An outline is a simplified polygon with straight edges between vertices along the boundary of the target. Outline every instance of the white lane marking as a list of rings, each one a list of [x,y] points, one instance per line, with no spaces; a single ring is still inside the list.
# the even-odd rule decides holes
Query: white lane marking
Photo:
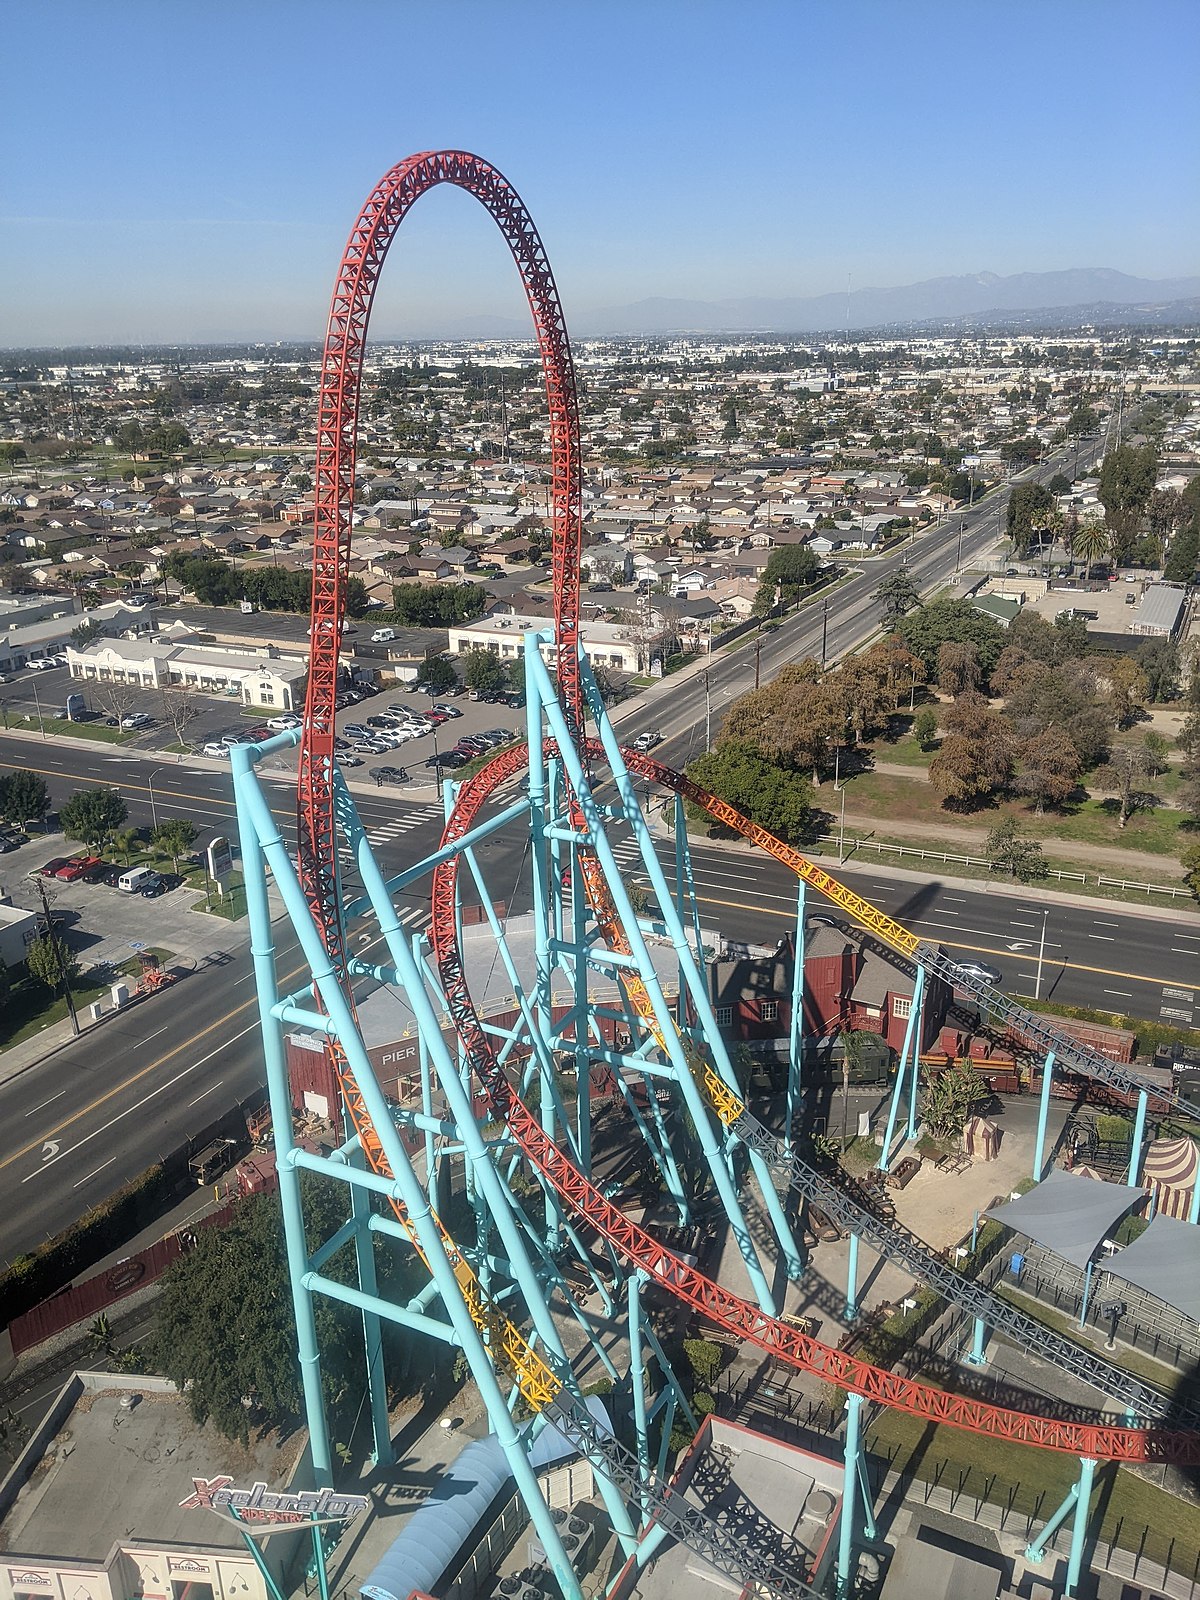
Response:
[[[1119,926],[1119,923],[1114,919],[1105,919],[1094,916],[1094,920],[1098,925]]]
[[[147,1044],[151,1041],[167,1031],[170,1025],[165,1025],[140,1041],[133,1048],[139,1048],[143,1045]]]
[[[1193,950],[1180,947],[1171,947],[1172,953],[1181,953],[1191,955],[1196,955],[1200,952]]]
[[[1091,933],[1087,935],[1088,938],[1105,942],[1115,942],[1115,936],[1102,935]]]
[[[223,1080],[218,1080],[187,1103],[190,1107],[194,1105],[213,1092],[222,1085]]]
[[[32,1115],[49,1105],[55,1100],[66,1094],[66,1089],[64,1088],[51,1097],[46,1101],[26,1112],[26,1116]]]
[[[206,1056],[188,1066],[170,1079],[159,1085],[138,1101],[121,1111],[66,1150],[60,1151],[43,1165],[48,1166],[72,1154],[103,1132],[205,1064],[215,1056],[258,1028],[257,1020],[218,1046]],[[39,1175],[45,1167],[40,1167],[24,1179],[23,1183]]]
[[[966,904],[968,898],[954,895],[945,894],[941,897],[946,900],[950,900],[959,903]]]
[[[1126,998],[1132,998],[1132,992],[1118,991],[1104,988],[1103,993],[1114,996]]]
[[[73,1185],[73,1189],[78,1189],[88,1182],[116,1160],[115,1155],[91,1173]]]

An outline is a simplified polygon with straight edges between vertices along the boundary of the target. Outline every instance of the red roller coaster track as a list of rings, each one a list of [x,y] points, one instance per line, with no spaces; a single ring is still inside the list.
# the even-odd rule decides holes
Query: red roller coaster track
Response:
[[[311,664],[299,778],[300,864],[311,912],[344,981],[345,966],[336,872],[332,778],[336,680],[350,541],[357,411],[368,317],[387,249],[414,199],[438,183],[452,183],[475,195],[496,220],[512,251],[528,295],[541,354],[551,418],[555,622],[560,690],[573,739],[584,749],[578,650],[580,512],[581,483],[576,392],[567,333],[548,261],[533,223],[511,185],[487,163],[461,151],[417,154],[389,171],[368,199],[350,236],[334,290],[323,364],[318,424]],[[456,856],[434,872],[431,936],[443,985],[470,1064],[524,1152],[569,1204],[636,1266],[734,1334],[789,1363],[910,1414],[980,1433],[1098,1460],[1187,1462],[1200,1460],[1200,1435],[1154,1428],[1124,1428],[1060,1421],[983,1404],[882,1370],[806,1337],[687,1266],[604,1198],[544,1132],[510,1086],[480,1022],[467,989],[455,929]],[[503,754],[463,787],[446,831],[446,843],[464,836],[499,783],[522,767],[525,752]],[[637,767],[703,804],[722,805],[668,769],[644,760]],[[740,818],[749,837],[762,832]]]

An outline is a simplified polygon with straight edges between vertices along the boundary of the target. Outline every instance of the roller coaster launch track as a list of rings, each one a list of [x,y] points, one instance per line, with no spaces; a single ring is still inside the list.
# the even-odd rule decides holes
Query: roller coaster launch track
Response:
[[[578,646],[581,479],[576,390],[565,324],[546,254],[528,213],[508,181],[477,156],[453,151],[418,154],[392,169],[370,194],[350,236],[334,288],[322,369],[316,459],[311,658],[299,776],[300,869],[311,913],[344,984],[349,989],[338,886],[332,777],[336,687],[350,545],[357,415],[368,319],[382,265],[399,225],[416,198],[439,183],[451,183],[475,195],[495,219],[512,251],[528,296],[543,365],[550,416],[555,630],[560,691],[573,742],[585,750]],[[1123,1427],[1056,1420],[976,1402],[872,1366],[804,1335],[701,1275],[612,1206],[547,1136],[508,1083],[473,1007],[454,932],[455,856],[434,873],[432,939],[443,985],[470,1065],[526,1155],[574,1210],[668,1292],[782,1361],[914,1416],[1095,1460],[1190,1462],[1200,1460],[1200,1434],[1157,1427]],[[964,987],[951,961],[778,840],[672,770],[643,757],[628,756],[629,768],[684,795],[774,855],[905,957]],[[1042,1048],[1053,1046],[1064,1064],[1126,1089],[1141,1083],[988,990],[976,994]],[[516,771],[524,757],[501,756],[463,788],[446,832],[447,844],[464,835],[497,785]],[[588,1423],[562,1388],[545,1407],[623,1482],[624,1474],[603,1440],[588,1438]],[[735,1133],[757,1137],[736,1104],[725,1109]],[[364,1147],[374,1163],[379,1142],[366,1132]],[[665,1493],[654,1499],[659,1513],[671,1510]],[[803,1591],[772,1574],[771,1586]]]

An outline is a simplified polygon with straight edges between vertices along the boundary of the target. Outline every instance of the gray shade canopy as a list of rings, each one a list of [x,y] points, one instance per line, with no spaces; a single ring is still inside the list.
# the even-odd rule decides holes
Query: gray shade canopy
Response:
[[[1083,1270],[1103,1242],[1127,1213],[1144,1199],[1142,1190],[1108,1183],[1055,1169],[1045,1181],[1023,1196],[988,1210],[985,1215],[1039,1243]]]
[[[1105,1263],[1105,1270],[1114,1277],[1141,1288],[1200,1325],[1200,1226],[1159,1214],[1139,1237]]]

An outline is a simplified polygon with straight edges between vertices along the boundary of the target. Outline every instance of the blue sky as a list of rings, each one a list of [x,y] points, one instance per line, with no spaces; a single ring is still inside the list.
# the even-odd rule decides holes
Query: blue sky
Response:
[[[1200,102],[1195,92],[1200,10],[1193,0],[792,0],[325,0],[39,0],[7,9],[0,170],[0,345],[136,340],[320,337],[341,246],[364,196],[387,167],[416,150],[455,145],[488,157],[520,190],[545,240],[568,314],[652,297],[715,299],[901,284],[936,275],[1106,266],[1153,278],[1200,272]],[[372,327],[378,335],[419,335],[464,315],[524,316],[516,279],[494,227],[469,197],[443,189],[421,199],[392,252]]]

